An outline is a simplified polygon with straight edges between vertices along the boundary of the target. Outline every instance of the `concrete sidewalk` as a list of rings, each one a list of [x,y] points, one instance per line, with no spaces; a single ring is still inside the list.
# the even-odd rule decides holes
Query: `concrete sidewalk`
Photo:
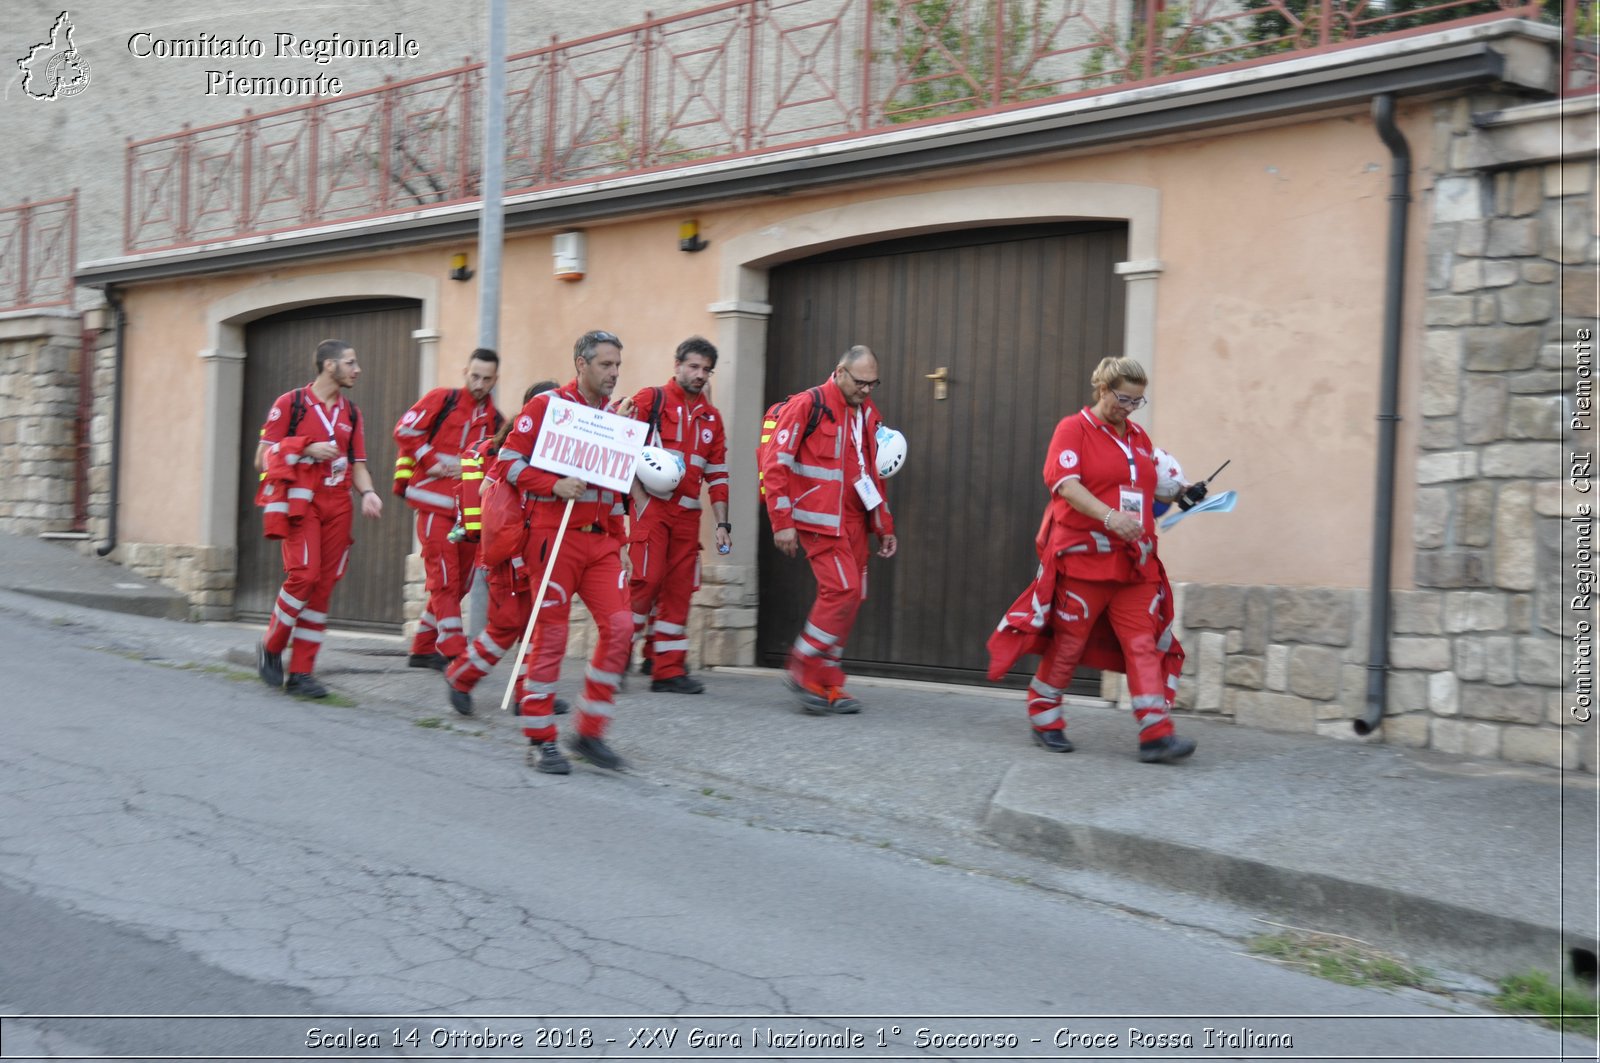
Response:
[[[177,620],[187,620],[191,612],[187,599],[176,591],[136,575],[120,565],[78,552],[75,544],[0,533],[0,587],[18,593],[105,610]]]
[[[1074,754],[1048,754],[1031,744],[1020,692],[866,679],[850,683],[868,709],[855,717],[814,717],[798,713],[774,672],[727,668],[703,674],[708,692],[698,697],[648,693],[648,678],[634,675],[621,697],[611,739],[637,778],[693,776],[709,791],[723,785],[809,807],[976,838],[1069,867],[1105,872],[1253,909],[1304,927],[1348,935],[1488,978],[1531,967],[1558,972],[1572,946],[1594,950],[1597,936],[1597,789],[1594,777],[1313,736],[1271,734],[1199,717],[1180,718],[1179,731],[1199,740],[1199,752],[1182,765],[1140,765],[1132,719],[1100,702],[1069,707]],[[392,637],[330,632],[318,673],[330,687],[368,709],[480,732],[519,758],[524,744],[512,719],[497,711],[509,666],[504,664],[477,688],[475,716],[466,720],[448,708],[442,676],[404,667],[404,644]],[[0,534],[0,588],[36,597],[0,596],[0,609],[101,627],[90,615],[42,599],[151,615],[125,571],[58,545]],[[255,628],[130,618],[106,623],[128,649],[177,663],[219,664],[252,671]],[[567,662],[561,693],[575,699],[581,685],[582,663]],[[598,771],[580,767],[571,783],[592,786]]]

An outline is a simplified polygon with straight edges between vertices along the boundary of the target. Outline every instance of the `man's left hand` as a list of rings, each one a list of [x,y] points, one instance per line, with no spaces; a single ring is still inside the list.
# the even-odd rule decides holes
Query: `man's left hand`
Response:
[[[373,519],[377,519],[381,516],[383,505],[382,499],[374,490],[368,490],[362,494],[361,509],[363,516]]]
[[[635,408],[632,397],[628,396],[617,402],[613,406],[610,411],[620,416],[627,417],[631,417]]]
[[[719,526],[715,531],[715,544],[720,553],[724,553],[731,549],[731,533]]]
[[[620,556],[624,588],[631,581],[633,570],[633,565],[628,548],[625,545],[620,551]]]
[[[897,551],[897,537],[891,534],[889,535],[883,535],[879,537],[880,546],[877,552],[878,556],[885,559],[893,557]]]

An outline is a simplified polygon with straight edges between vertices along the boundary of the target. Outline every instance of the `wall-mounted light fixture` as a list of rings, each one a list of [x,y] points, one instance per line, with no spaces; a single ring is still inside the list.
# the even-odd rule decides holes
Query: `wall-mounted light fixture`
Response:
[[[558,279],[571,282],[582,280],[587,270],[586,253],[586,238],[585,233],[578,231],[555,234],[553,241],[554,274]]]
[[[698,252],[708,247],[708,242],[700,237],[698,219],[690,219],[679,224],[679,247],[682,252]]]
[[[453,255],[451,259],[451,270],[449,275],[452,280],[465,282],[474,276],[474,271],[468,267],[468,255],[464,252]]]

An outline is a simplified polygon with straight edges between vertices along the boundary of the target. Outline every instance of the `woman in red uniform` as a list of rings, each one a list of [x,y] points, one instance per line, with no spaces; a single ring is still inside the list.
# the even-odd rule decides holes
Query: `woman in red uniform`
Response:
[[[1169,712],[1183,655],[1173,635],[1171,590],[1157,555],[1153,511],[1157,475],[1150,438],[1128,415],[1146,404],[1147,375],[1138,362],[1127,358],[1105,358],[1093,373],[1094,402],[1057,424],[1042,471],[1051,499],[1039,537],[1041,565],[1038,581],[1008,613],[991,644],[991,678],[1003,673],[1023,652],[1039,652],[1042,658],[1027,695],[1034,740],[1047,751],[1072,752],[1061,710],[1062,695],[1079,663],[1125,673],[1140,734],[1139,757],[1144,762],[1175,762],[1193,753],[1195,741],[1176,736]]]

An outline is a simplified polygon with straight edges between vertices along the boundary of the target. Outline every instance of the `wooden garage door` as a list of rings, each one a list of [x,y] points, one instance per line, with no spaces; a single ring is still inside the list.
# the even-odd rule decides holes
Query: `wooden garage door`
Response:
[[[397,631],[403,621],[404,558],[411,550],[413,531],[412,511],[389,492],[395,456],[392,428],[418,396],[418,350],[412,333],[420,327],[420,304],[406,299],[325,304],[298,309],[258,320],[247,327],[240,472],[239,557],[236,611],[242,619],[263,619],[269,613],[283,576],[279,544],[262,539],[260,511],[253,503],[257,481],[253,463],[260,428],[275,397],[313,380],[313,353],[318,343],[329,338],[344,340],[354,347],[363,372],[349,396],[360,410],[373,486],[385,497],[385,513],[377,523],[356,515],[349,568],[335,591],[329,612],[332,623],[350,626]]]
[[[1045,449],[1056,422],[1089,400],[1088,375],[1102,356],[1123,351],[1124,288],[1112,267],[1126,256],[1126,227],[1118,222],[975,230],[844,250],[778,268],[772,272],[766,392],[768,402],[826,380],[841,351],[860,342],[877,352],[883,384],[874,395],[887,423],[908,435],[909,460],[887,489],[901,543],[898,557],[871,564],[867,599],[845,654],[847,672],[956,680],[978,679],[986,668],[985,639],[1037,567],[1032,541],[1047,498],[1040,474]],[[781,664],[815,594],[808,565],[779,556],[763,520],[758,647],[763,664]],[[948,373],[948,399],[937,400],[928,374]]]

